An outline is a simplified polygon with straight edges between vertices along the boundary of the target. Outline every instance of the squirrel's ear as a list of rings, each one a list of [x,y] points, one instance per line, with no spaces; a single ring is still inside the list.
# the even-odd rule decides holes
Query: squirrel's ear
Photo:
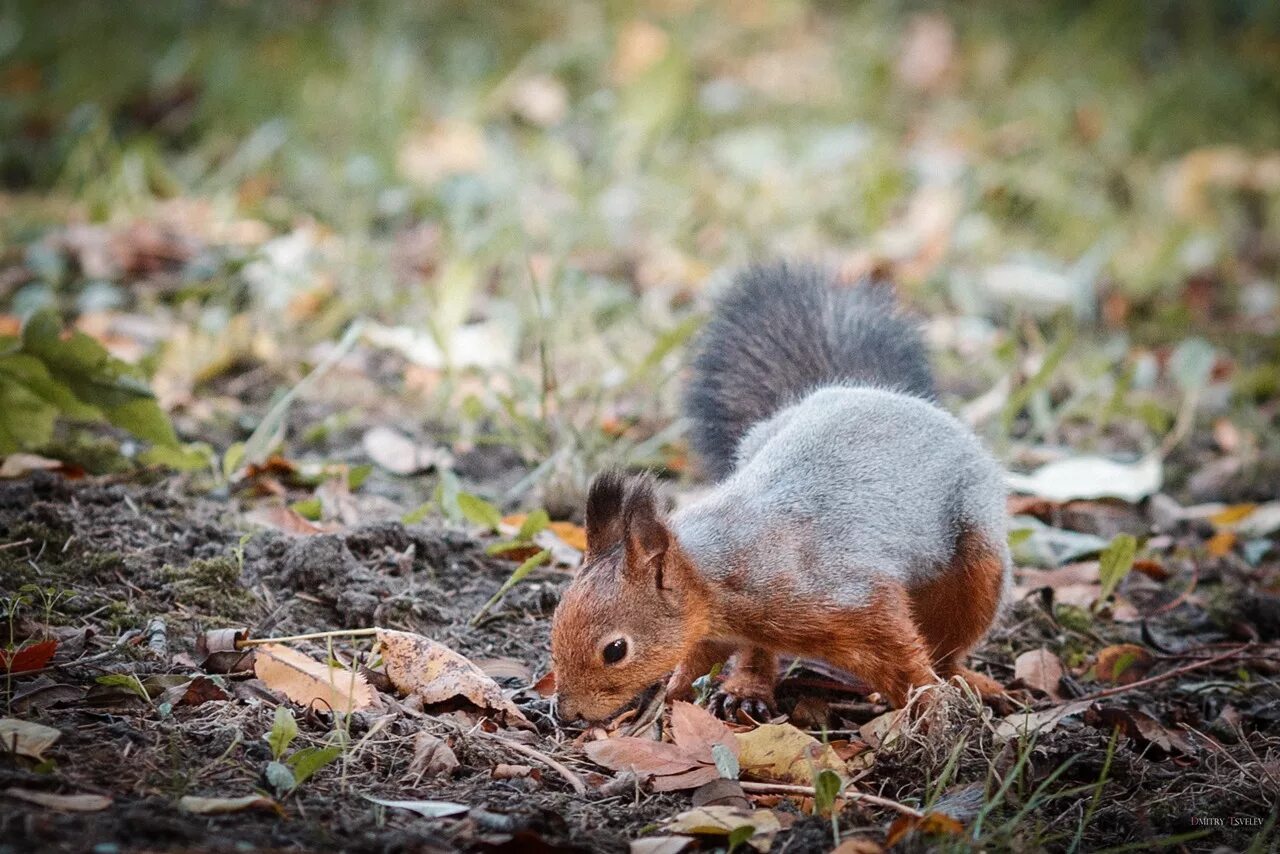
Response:
[[[630,569],[652,575],[656,586],[663,589],[663,569],[666,555],[671,543],[671,534],[659,512],[652,479],[646,476],[635,480],[626,494],[623,513],[626,556],[626,565]]]
[[[597,555],[619,544],[623,538],[623,507],[626,490],[626,480],[620,472],[610,470],[600,473],[592,480],[588,492],[585,517],[588,555]]]

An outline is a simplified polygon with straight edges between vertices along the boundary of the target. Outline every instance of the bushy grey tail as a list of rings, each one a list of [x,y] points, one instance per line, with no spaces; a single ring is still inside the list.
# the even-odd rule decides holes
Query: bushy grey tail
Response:
[[[751,427],[817,387],[837,383],[876,386],[932,399],[936,391],[923,340],[913,321],[900,312],[889,286],[870,282],[853,286],[840,285],[832,271],[812,265],[782,263],[745,268],[717,301],[699,341],[685,398],[685,413],[691,421],[691,442],[707,476],[720,480],[733,471],[738,443]]]

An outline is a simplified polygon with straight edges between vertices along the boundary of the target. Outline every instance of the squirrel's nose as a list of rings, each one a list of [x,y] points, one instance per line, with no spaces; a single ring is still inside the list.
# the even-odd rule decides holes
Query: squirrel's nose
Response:
[[[563,723],[572,723],[581,720],[581,715],[576,705],[571,701],[557,694],[553,700],[553,707],[555,716]]]

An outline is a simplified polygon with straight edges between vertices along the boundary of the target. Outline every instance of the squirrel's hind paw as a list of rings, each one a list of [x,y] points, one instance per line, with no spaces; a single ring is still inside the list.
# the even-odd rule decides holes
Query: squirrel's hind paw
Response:
[[[720,690],[712,695],[707,708],[716,716],[729,722],[746,722],[740,720],[741,716],[745,716],[755,723],[765,723],[773,717],[774,701],[772,696],[751,696]]]

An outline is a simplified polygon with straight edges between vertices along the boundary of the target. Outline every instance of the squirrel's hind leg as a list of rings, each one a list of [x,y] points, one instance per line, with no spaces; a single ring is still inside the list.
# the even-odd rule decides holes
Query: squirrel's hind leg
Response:
[[[926,644],[913,618],[910,596],[905,589],[894,583],[879,589],[868,605],[855,609],[842,611],[833,619],[824,639],[826,648],[819,656],[835,666],[863,678],[896,708],[905,707],[912,688],[938,683],[938,679],[932,668]]]
[[[730,673],[720,688],[711,698],[709,707],[714,714],[726,720],[736,720],[739,710],[757,722],[767,721],[772,715],[775,708],[774,692],[777,676],[777,657],[772,651],[756,646],[744,646],[736,652],[730,664]]]
[[[943,680],[959,675],[985,702],[999,706],[1007,702],[1003,687],[994,680],[964,667],[964,660],[970,650],[988,631],[999,609],[1004,583],[1004,556],[1001,549],[976,532],[966,531],[958,538],[952,562],[943,572],[928,583],[911,591],[911,606],[915,621],[928,646],[934,669]]]

